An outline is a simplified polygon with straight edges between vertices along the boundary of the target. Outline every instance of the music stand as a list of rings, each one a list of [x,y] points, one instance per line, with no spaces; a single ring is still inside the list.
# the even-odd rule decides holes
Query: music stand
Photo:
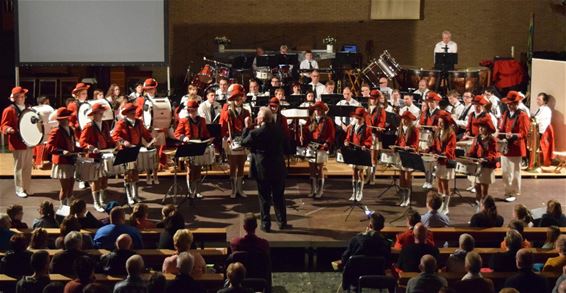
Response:
[[[287,54],[280,54],[276,55],[277,61],[278,59],[278,64],[276,65],[293,65],[298,63],[298,54],[294,53],[289,53]]]
[[[338,103],[340,101],[344,99],[343,95],[341,94],[324,94],[320,95],[322,101],[330,105],[334,105]]]
[[[180,158],[203,155],[207,147],[208,143],[204,142],[191,142],[187,144],[181,144],[177,146],[176,152],[174,158],[175,169],[174,170],[174,180],[173,185],[169,188],[167,192],[164,196],[162,200],[162,204],[164,204],[167,198],[170,197],[173,199],[173,203],[177,204],[176,198],[177,200],[179,186],[177,181],[178,169],[178,163]],[[188,197],[188,191],[187,195],[180,204],[182,204]]]
[[[458,53],[448,53],[447,50],[447,46],[443,48],[446,52],[435,53],[435,63],[434,68],[441,71],[439,85],[440,89],[447,89],[448,85],[448,71],[454,70],[454,65],[458,63]]]
[[[351,165],[372,166],[371,161],[371,155],[369,151],[364,151],[359,148],[355,147],[343,147],[341,150],[344,159],[344,163]],[[345,218],[345,222],[347,221],[350,215],[355,208],[361,209],[363,213],[367,216],[366,211],[369,210],[367,206],[362,204],[360,200],[358,202],[355,195],[353,200],[350,205],[345,211],[349,211]]]
[[[115,155],[115,159],[112,166],[123,165],[125,171],[126,169],[127,171],[127,164],[133,162],[137,161],[137,159],[141,146],[135,146],[131,147],[125,147],[118,151]],[[125,189],[128,187],[124,186],[124,191],[127,192]]]
[[[289,104],[290,105],[286,108],[298,108],[301,103],[306,100],[306,95],[291,95],[286,97],[286,100]]]
[[[278,60],[276,57],[276,55],[271,55],[273,54],[269,55],[266,55],[256,56],[256,66],[259,67],[267,67],[272,68],[277,66],[278,64]]]
[[[256,96],[255,105],[254,107],[257,107],[268,106],[268,105],[270,98],[269,96]]]
[[[417,153],[412,152],[408,151],[399,151],[399,154],[401,165],[404,168],[425,172],[425,168],[424,163],[421,156]],[[412,187],[410,187],[408,191],[409,192],[408,197],[409,195],[409,202],[406,208],[400,216],[389,222],[391,223],[395,222],[405,217],[410,213],[414,211],[411,204],[410,196],[412,192]]]

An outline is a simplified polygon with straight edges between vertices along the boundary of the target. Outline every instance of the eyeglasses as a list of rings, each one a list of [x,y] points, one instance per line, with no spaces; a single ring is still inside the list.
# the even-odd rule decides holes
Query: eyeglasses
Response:
[[[379,82],[379,84],[387,84],[387,82]]]

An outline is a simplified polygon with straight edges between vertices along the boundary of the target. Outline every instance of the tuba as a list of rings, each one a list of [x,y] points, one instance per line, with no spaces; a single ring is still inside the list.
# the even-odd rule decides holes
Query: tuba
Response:
[[[529,161],[529,170],[535,170],[540,167],[540,149],[539,151],[540,146],[539,125],[535,117],[530,117],[530,123],[529,130],[527,138],[527,148],[529,151],[528,157]]]

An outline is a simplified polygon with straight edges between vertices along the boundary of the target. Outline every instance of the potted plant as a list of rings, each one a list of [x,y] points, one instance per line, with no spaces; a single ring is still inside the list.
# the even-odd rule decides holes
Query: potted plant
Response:
[[[225,48],[225,46],[231,43],[231,40],[229,39],[225,36],[218,36],[214,39],[216,43],[217,43],[219,52],[224,52]]]
[[[323,43],[326,45],[326,49],[328,53],[332,53],[333,51],[333,47],[336,43],[336,39],[334,37],[328,36],[323,39]]]

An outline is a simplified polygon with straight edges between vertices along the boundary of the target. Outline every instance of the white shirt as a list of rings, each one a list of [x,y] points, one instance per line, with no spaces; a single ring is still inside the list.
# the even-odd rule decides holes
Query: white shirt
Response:
[[[201,117],[205,118],[206,123],[209,124],[213,123],[214,119],[221,114],[221,106],[218,102],[214,101],[212,104],[207,100],[206,100],[199,105],[198,110],[198,115]],[[215,117],[211,117],[211,107],[213,107],[215,111]]]
[[[309,60],[304,59],[300,64],[300,67],[298,68],[302,69],[307,70],[311,69],[309,65]],[[312,69],[319,69],[318,64],[316,60],[310,60],[310,65],[312,65]]]
[[[399,115],[402,116],[405,111],[409,111],[410,112],[417,118],[416,121],[418,121],[420,116],[420,111],[419,107],[418,107],[413,104],[409,105],[411,106],[406,106],[402,107],[399,111]]]
[[[414,91],[413,94],[417,94],[422,96],[421,97],[420,101],[423,102],[425,101],[427,95],[430,90],[429,89],[425,89],[424,92],[422,92],[418,89]]]
[[[458,120],[461,115],[465,109],[465,106],[459,102],[458,101],[456,105],[449,105],[446,109],[447,112],[451,113],[451,115],[454,120]]]
[[[181,105],[185,105],[186,107],[186,104],[189,98],[189,95],[184,95],[181,99],[180,103]],[[196,95],[196,101],[200,102],[198,103],[202,102],[202,97],[201,97],[198,95]]]
[[[220,90],[222,89],[218,89],[215,94],[216,94],[216,100],[219,101],[223,100],[227,100],[229,96],[227,92],[224,93]]]
[[[360,103],[356,100],[352,98],[348,101],[347,101],[344,99],[338,102],[336,105],[341,106],[339,105],[345,106],[343,105],[356,106],[360,106]],[[347,117],[335,117],[335,122],[338,126],[342,126],[340,125],[344,124],[347,126],[348,124],[346,123]],[[350,123],[351,123],[356,120],[354,118],[350,118]]]
[[[471,103],[467,106],[464,105],[462,112],[461,111],[460,116],[455,119],[455,124],[456,122],[457,126],[463,129],[465,129],[467,126],[468,122],[468,118],[469,118],[471,113],[475,111],[473,109]],[[461,115],[466,114],[463,116]]]
[[[543,134],[551,123],[552,114],[552,110],[546,105],[543,105],[539,107],[539,108],[533,115],[538,125],[540,135],[541,134]]]
[[[389,87],[385,87],[381,88],[380,86],[379,91],[383,94],[384,94],[386,99],[389,99],[391,97],[393,89],[392,89]]]
[[[530,119],[531,114],[529,109],[521,100],[518,105],[518,109],[519,109],[526,113]]]
[[[447,44],[442,41],[441,41],[437,43],[434,48],[434,53],[445,53],[445,47],[448,47],[447,53],[457,53],[458,51],[457,43],[453,42],[454,41],[449,41]]]
[[[502,112],[501,114],[500,100],[497,96],[493,95],[491,95],[488,100],[492,105],[491,112],[499,119],[501,118]]]
[[[315,91],[316,95],[315,94],[315,99],[320,100],[321,96],[321,95],[325,93],[326,89],[325,85],[321,83],[320,82],[315,85],[311,82],[309,84],[312,90]]]

